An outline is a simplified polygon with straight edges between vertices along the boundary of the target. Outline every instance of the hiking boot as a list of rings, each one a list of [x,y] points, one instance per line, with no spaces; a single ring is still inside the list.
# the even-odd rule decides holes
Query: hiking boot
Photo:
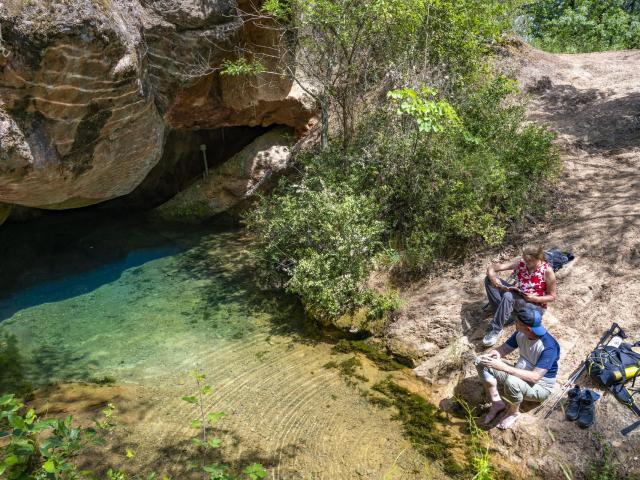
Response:
[[[489,347],[495,345],[502,334],[503,330],[498,330],[490,329],[492,330],[488,330],[483,339],[482,342],[484,346]]]
[[[578,419],[580,412],[580,399],[583,393],[578,385],[576,385],[571,389],[567,393],[568,400],[565,406],[565,418],[570,421],[574,421]]]
[[[600,397],[600,395],[587,388],[582,394],[579,401],[580,405],[577,423],[581,428],[588,428],[594,423],[595,417],[595,403]]]

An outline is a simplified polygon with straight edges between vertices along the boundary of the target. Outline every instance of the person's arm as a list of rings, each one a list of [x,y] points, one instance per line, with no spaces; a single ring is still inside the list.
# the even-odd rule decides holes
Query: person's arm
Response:
[[[535,384],[543,378],[547,371],[547,369],[539,368],[535,368],[531,370],[520,369],[509,365],[501,361],[498,361],[502,364],[498,366],[492,366],[492,368],[506,372],[506,373],[517,377],[529,383]]]
[[[535,384],[544,376],[548,369],[539,368],[535,368],[532,370],[527,370],[514,367],[506,363],[499,357],[492,356],[483,358],[482,365],[486,367],[492,368],[495,370],[503,371],[511,375],[513,375],[527,382]],[[489,352],[490,354],[493,352],[498,353],[502,347],[500,349]]]
[[[527,302],[541,304],[547,304],[553,302],[556,298],[557,280],[552,268],[548,268],[545,272],[546,294],[542,296],[528,295],[523,295],[523,297]]]
[[[489,279],[494,287],[498,288],[502,288],[502,284],[498,279],[496,275],[497,272],[509,270],[513,270],[518,267],[519,260],[514,260],[507,263],[494,264],[490,264],[487,268],[486,274]]]

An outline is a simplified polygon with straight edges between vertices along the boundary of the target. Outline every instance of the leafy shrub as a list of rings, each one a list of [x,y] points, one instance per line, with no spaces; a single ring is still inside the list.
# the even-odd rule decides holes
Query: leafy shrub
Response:
[[[77,458],[89,445],[105,445],[103,435],[116,427],[113,415],[116,407],[110,403],[101,411],[102,417],[94,419],[95,427],[83,428],[74,425],[73,416],[68,416],[62,419],[39,420],[34,409],[27,407],[12,394],[0,395],[0,477],[10,480],[44,480],[48,479],[71,480],[87,480],[96,478],[93,471],[79,470]],[[190,373],[197,387],[195,395],[182,397],[185,402],[199,407],[199,416],[190,422],[190,426],[199,433],[191,439],[200,460],[200,469],[204,478],[210,480],[259,480],[267,477],[268,473],[258,462],[248,465],[236,475],[224,464],[207,464],[211,452],[220,447],[221,440],[210,435],[219,420],[225,416],[224,412],[206,412],[205,398],[212,393],[211,387],[204,384],[205,375],[195,372]],[[126,480],[130,478],[124,470],[107,469],[106,476],[107,480]],[[141,477],[135,476],[131,480],[157,480],[156,474],[152,472]],[[127,448],[125,457],[133,458],[136,454]]]
[[[506,231],[526,211],[544,205],[545,184],[556,172],[559,158],[551,149],[552,134],[542,127],[524,123],[524,107],[513,95],[516,91],[514,83],[502,77],[498,77],[453,103],[437,97],[433,89],[404,89],[390,92],[390,100],[362,118],[348,150],[340,144],[332,144],[328,149],[298,156],[301,175],[283,182],[275,195],[262,199],[247,219],[247,225],[256,242],[253,249],[259,260],[262,278],[269,285],[282,287],[300,296],[311,315],[323,319],[333,319],[362,306],[373,308],[381,299],[367,291],[365,284],[375,264],[374,256],[389,256],[389,250],[396,250],[402,269],[420,272],[439,258],[463,255],[470,247],[480,243],[496,245],[502,241]]]
[[[253,250],[260,263],[259,271],[263,282],[268,285],[283,288],[292,293],[299,295],[306,309],[319,319],[331,319],[369,303],[374,299],[363,285],[371,270],[374,256],[382,247],[382,235],[386,226],[379,218],[379,207],[374,199],[368,196],[352,192],[338,185],[330,185],[319,178],[304,178],[296,182],[283,182],[275,195],[262,198],[257,206],[245,219],[248,227],[255,239]]]
[[[640,48],[640,3],[633,0],[577,0],[573,1],[551,0],[542,0],[528,3],[524,10],[528,25],[528,33],[534,45],[552,52],[573,53]]]

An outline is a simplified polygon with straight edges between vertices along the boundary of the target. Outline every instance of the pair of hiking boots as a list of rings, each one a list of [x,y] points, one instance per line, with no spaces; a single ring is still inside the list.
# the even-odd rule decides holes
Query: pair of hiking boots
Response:
[[[588,428],[595,422],[595,402],[600,398],[599,394],[589,389],[581,390],[577,384],[576,386],[568,391],[568,401],[565,407],[565,418],[570,421],[575,421],[582,428]]]

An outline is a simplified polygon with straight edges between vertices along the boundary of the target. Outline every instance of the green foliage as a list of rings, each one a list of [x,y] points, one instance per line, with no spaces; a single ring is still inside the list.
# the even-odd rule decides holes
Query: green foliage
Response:
[[[299,295],[308,312],[316,318],[332,320],[363,306],[383,317],[398,304],[368,290],[365,283],[376,264],[375,259],[392,251],[398,252],[402,269],[421,272],[439,258],[461,256],[471,247],[480,243],[498,246],[509,228],[528,211],[544,208],[546,186],[558,170],[558,156],[551,148],[552,134],[542,127],[524,123],[524,107],[517,99],[514,82],[498,76],[456,101],[456,105],[434,98],[435,92],[429,89],[418,92],[407,88],[390,92],[391,101],[363,117],[349,150],[335,143],[325,150],[298,156],[303,175],[292,180],[285,180],[271,197],[263,198],[245,220],[255,242],[252,248],[259,261],[259,272],[264,283]]]
[[[430,267],[437,259],[460,257],[479,244],[498,245],[524,214],[544,205],[545,186],[557,170],[558,158],[551,149],[552,135],[542,127],[524,123],[524,109],[517,99],[515,82],[492,75],[487,57],[510,23],[519,1],[435,0],[377,0],[373,2],[271,0],[262,7],[290,36],[296,49],[293,63],[280,62],[311,80],[317,90],[311,91],[322,108],[323,120],[339,119],[336,129],[322,128],[323,141],[319,151],[298,154],[298,175],[282,182],[270,198],[262,198],[246,218],[262,284],[298,295],[310,316],[326,322],[350,317],[357,328],[364,310],[370,332],[377,318],[385,319],[399,304],[397,297],[372,291],[366,287],[373,269],[384,267],[418,273]]]
[[[470,437],[469,453],[470,459],[470,465],[474,475],[472,480],[493,480],[494,476],[491,464],[491,457],[487,446],[489,439],[486,431],[482,429],[477,425],[473,410],[467,402],[461,398],[456,398],[456,403],[461,406],[465,413]]]
[[[625,473],[625,469],[624,466],[614,461],[611,454],[611,447],[610,443],[599,437],[602,454],[602,456],[598,461],[591,464],[586,476],[587,480],[632,480],[634,477]]]
[[[293,183],[283,182],[275,194],[261,199],[257,207],[245,217],[245,221],[255,240],[252,250],[259,262],[261,280],[266,285],[285,288],[289,292],[299,295],[305,307],[314,317],[331,319],[370,303],[376,298],[363,286],[373,266],[373,257],[382,247],[381,237],[385,227],[384,223],[378,219],[379,207],[375,199],[343,189],[336,185],[328,189],[320,177]]]
[[[205,412],[205,398],[213,393],[212,386],[204,384],[206,377],[202,372],[191,371],[190,375],[196,383],[196,394],[189,396],[183,396],[182,400],[197,407],[199,414],[199,418],[192,420],[189,425],[192,428],[198,430],[198,434],[191,439],[193,445],[197,447],[200,458],[200,465],[205,479],[212,480],[235,480],[240,477],[234,476],[228,466],[216,463],[207,465],[211,451],[221,448],[222,440],[210,435],[213,427],[227,414],[223,412]],[[268,474],[262,465],[255,463],[246,467],[242,472],[243,477],[252,480],[263,478]]]
[[[39,421],[34,410],[27,407],[12,394],[0,395],[0,477],[12,480],[95,480],[94,472],[78,470],[76,458],[90,445],[105,445],[104,435],[116,426],[114,418],[115,406],[110,403],[101,411],[102,416],[94,420],[96,428],[82,428],[74,426],[72,417]],[[214,480],[237,480],[241,479],[256,480],[267,477],[267,472],[260,464],[254,463],[244,468],[239,475],[235,475],[228,466],[216,464],[206,465],[209,453],[221,446],[222,441],[210,435],[212,429],[225,414],[221,412],[210,412],[205,415],[204,398],[212,393],[211,387],[203,384],[205,376],[199,373],[191,372],[197,386],[196,395],[182,397],[184,401],[199,408],[200,417],[190,423],[191,427],[199,430],[199,434],[191,440],[197,448],[201,461],[201,471],[205,479]],[[110,468],[106,472],[106,479],[111,480],[125,480],[129,478],[125,470],[120,469],[116,470]],[[134,480],[156,480],[156,473],[151,473],[143,477],[134,477]],[[133,458],[136,454],[130,449],[126,449],[126,458]],[[167,476],[162,480],[169,480]]]
[[[541,0],[527,4],[525,14],[527,21],[526,32],[535,46],[553,52],[573,53],[640,48],[640,3],[632,0]]]
[[[10,480],[30,480],[59,479],[72,480],[86,478],[86,472],[79,471],[73,459],[90,444],[100,444],[99,431],[104,431],[105,420],[96,420],[97,429],[92,428],[82,429],[73,425],[73,418],[69,415],[63,419],[53,419],[39,421],[33,409],[28,408],[11,394],[6,394],[0,398],[0,431],[5,438],[0,455],[0,475]],[[112,425],[110,418],[105,422],[108,426]],[[109,414],[113,413],[113,408],[108,407]],[[46,431],[49,435],[43,438]]]
[[[220,72],[222,75],[235,76],[240,76],[244,75],[248,76],[257,75],[265,72],[266,70],[265,66],[260,61],[256,60],[250,61],[243,57],[233,60],[225,59],[222,63]]]
[[[279,21],[287,21],[290,17],[292,13],[292,8],[291,4],[287,1],[279,0],[265,0],[261,8],[263,12]]]
[[[268,473],[260,464],[255,463],[248,466],[243,470],[243,474],[247,475],[250,480],[256,480],[267,477]]]
[[[388,92],[387,97],[393,100],[399,104],[397,111],[398,116],[407,115],[414,119],[417,125],[419,132],[428,133],[435,133],[444,131],[446,127],[451,126],[460,127],[461,123],[460,119],[451,104],[444,100],[435,100],[431,99],[437,95],[437,90],[426,87],[422,87],[419,92],[409,88],[405,88]]]
[[[407,80],[414,77],[417,68],[435,70],[461,87],[465,80],[484,69],[477,57],[488,52],[490,44],[500,40],[515,10],[516,0],[381,0],[358,2],[350,0],[268,0],[263,4],[261,12],[271,16],[271,22],[260,22],[261,28],[281,30],[282,38],[292,39],[280,45],[282,58],[277,59],[275,70],[299,80],[309,81],[315,86],[307,92],[315,98],[322,110],[322,148],[328,146],[329,122],[336,119],[343,149],[349,145],[355,128],[355,110],[360,102],[386,78],[393,76]],[[266,49],[264,64],[273,64],[272,49]]]

